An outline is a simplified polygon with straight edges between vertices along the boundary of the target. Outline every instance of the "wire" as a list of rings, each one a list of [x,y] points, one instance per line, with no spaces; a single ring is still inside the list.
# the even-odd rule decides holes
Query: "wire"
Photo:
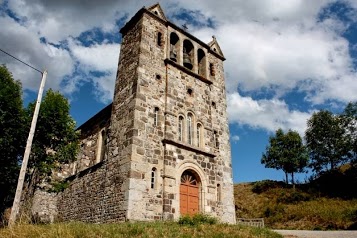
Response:
[[[37,69],[21,60],[10,54],[6,52],[0,48],[0,52],[1,51],[11,57],[17,60],[31,68],[41,73],[42,75],[43,72]]]

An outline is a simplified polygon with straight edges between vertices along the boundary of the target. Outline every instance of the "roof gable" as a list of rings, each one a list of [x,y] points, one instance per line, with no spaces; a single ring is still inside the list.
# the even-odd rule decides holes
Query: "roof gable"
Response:
[[[212,51],[213,51],[219,55],[223,57],[224,57],[223,53],[217,41],[215,36],[212,36],[212,38],[213,38],[211,42],[208,43],[208,45]]]
[[[148,10],[162,19],[166,21],[167,21],[167,19],[159,3],[158,3],[146,9]]]

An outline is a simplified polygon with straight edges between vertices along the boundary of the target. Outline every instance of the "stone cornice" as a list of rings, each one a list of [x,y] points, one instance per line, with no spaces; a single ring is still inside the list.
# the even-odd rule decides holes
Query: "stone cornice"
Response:
[[[186,73],[196,78],[209,85],[213,84],[214,83],[210,80],[197,74],[181,65],[167,58],[167,59],[164,60],[165,65],[169,64]]]
[[[183,149],[187,150],[213,158],[217,155],[203,150],[197,147],[194,147],[186,144],[180,143],[180,142],[165,138],[165,139],[162,140],[162,142],[164,145],[167,144],[173,145]]]

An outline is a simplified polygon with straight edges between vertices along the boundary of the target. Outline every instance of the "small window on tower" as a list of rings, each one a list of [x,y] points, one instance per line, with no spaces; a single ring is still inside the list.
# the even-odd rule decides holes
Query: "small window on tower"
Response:
[[[210,63],[209,66],[210,75],[213,76],[215,76],[215,69],[213,63]]]
[[[214,135],[213,133],[214,138],[212,139],[214,139],[213,143],[214,143],[215,148],[219,148],[219,140],[217,131],[214,131]]]
[[[179,116],[178,129],[178,137],[179,141],[183,141],[183,132],[184,124],[183,126],[184,120],[183,116]]]
[[[159,108],[157,107],[155,107],[154,112],[154,126],[158,126],[158,120]]]
[[[156,180],[157,176],[156,173],[157,171],[155,167],[153,169],[152,167],[151,176],[151,189],[155,189],[156,187]]]
[[[217,184],[217,202],[221,202],[221,185],[219,184]]]
[[[188,144],[192,145],[193,139],[193,115],[190,113],[188,113],[187,118],[187,140]]]
[[[161,75],[157,74],[156,75],[156,80],[161,80]]]
[[[162,34],[163,33],[159,32],[157,34],[157,44],[158,46],[162,46]]]
[[[216,108],[216,104],[213,100],[212,102],[212,107],[215,108]]]
[[[193,93],[193,91],[190,87],[189,89],[188,87],[187,92],[191,97]]]
[[[197,147],[202,147],[201,141],[202,139],[202,126],[199,122],[197,125],[197,130],[196,134],[197,138]]]

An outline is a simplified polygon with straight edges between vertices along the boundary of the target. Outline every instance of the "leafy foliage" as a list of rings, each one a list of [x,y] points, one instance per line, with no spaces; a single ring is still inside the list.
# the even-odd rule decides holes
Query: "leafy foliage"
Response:
[[[75,123],[69,113],[70,107],[68,101],[59,92],[55,92],[50,89],[47,92],[41,104],[32,150],[31,157],[29,161],[29,166],[39,172],[40,177],[50,174],[53,168],[54,168],[60,163],[67,163],[75,159],[78,148],[78,135],[75,129]],[[31,103],[29,106],[27,112],[31,116],[36,103]]]
[[[286,183],[288,183],[288,174],[292,174],[292,181],[294,185],[294,173],[303,172],[306,166],[308,161],[308,157],[305,146],[303,145],[302,140],[299,134],[295,131],[289,130],[285,135],[282,129],[277,129],[275,136],[271,136],[269,139],[269,145],[266,149],[266,152],[262,156],[261,163],[266,165],[264,167],[280,170],[280,169],[284,171],[286,175]]]
[[[192,216],[187,215],[180,217],[178,223],[182,225],[191,225],[193,226],[201,224],[211,224],[209,225],[217,224],[218,222],[217,218],[205,214],[201,214],[199,213]]]
[[[344,199],[346,198],[325,196],[325,194],[316,192],[315,184],[297,184],[295,190],[288,186],[284,186],[279,182],[269,181],[271,188],[266,187],[265,191],[258,194],[253,192],[253,183],[236,184],[234,188],[236,209],[237,216],[245,218],[255,218],[262,217],[266,226],[275,229],[308,229],[306,230],[319,229],[323,230],[330,229],[356,229],[357,202],[356,198]],[[354,187],[349,187],[351,194],[355,191]]]
[[[21,90],[21,86],[20,82],[14,80],[11,74],[5,66],[0,66],[0,156],[0,213],[2,213],[5,208],[11,205],[11,204],[16,186],[19,169],[19,164],[24,151],[25,141],[26,143],[25,120],[25,114],[22,105]]]
[[[51,192],[56,193],[64,191],[69,186],[69,182],[67,181],[53,181],[51,185],[52,185],[52,188],[48,191]]]
[[[357,102],[350,102],[346,107],[344,111],[341,116],[343,122],[343,126],[345,127],[349,145],[348,144],[349,150],[349,155],[348,155],[350,158],[352,163],[356,164],[357,162]]]
[[[336,197],[340,198],[347,199],[357,198],[357,192],[355,188],[357,187],[357,168],[355,165],[347,164],[332,170],[320,172],[319,176],[310,181],[309,185],[311,190],[316,193],[329,197]]]
[[[279,182],[272,180],[261,180],[263,181],[258,181],[253,183],[252,191],[255,193],[259,194],[267,191],[272,188],[284,187],[285,183],[284,185],[283,182]]]
[[[350,151],[350,138],[344,125],[345,120],[342,120],[340,116],[332,114],[330,111],[322,110],[313,114],[308,121],[308,127],[305,133],[305,137],[311,160],[310,165],[316,173],[320,173],[322,170],[332,169],[348,160]]]

